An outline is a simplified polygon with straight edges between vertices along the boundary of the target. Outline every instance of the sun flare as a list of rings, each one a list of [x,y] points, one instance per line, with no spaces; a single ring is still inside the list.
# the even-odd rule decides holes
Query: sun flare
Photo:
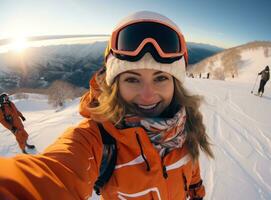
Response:
[[[27,40],[26,38],[22,37],[17,37],[19,38],[15,38],[13,42],[11,44],[11,49],[17,52],[21,52],[28,47]]]

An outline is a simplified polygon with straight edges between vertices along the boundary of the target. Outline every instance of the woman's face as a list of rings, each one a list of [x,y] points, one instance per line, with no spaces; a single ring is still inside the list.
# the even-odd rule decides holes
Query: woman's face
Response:
[[[127,71],[119,75],[119,90],[120,94],[123,99],[128,105],[131,108],[138,114],[145,117],[155,117],[160,115],[167,107],[170,103],[172,99],[174,91],[174,84],[173,77],[168,73],[156,70],[148,69],[139,69]]]

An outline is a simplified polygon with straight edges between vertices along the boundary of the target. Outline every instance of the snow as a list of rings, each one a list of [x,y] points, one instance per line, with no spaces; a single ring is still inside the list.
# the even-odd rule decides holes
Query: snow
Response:
[[[200,158],[201,162],[201,172],[204,183],[206,187],[206,197],[203,199],[210,200],[224,199],[237,200],[243,199],[250,200],[266,200],[271,199],[271,126],[270,122],[271,104],[271,87],[270,82],[267,83],[263,97],[254,96],[251,92],[254,81],[246,82],[242,79],[234,79],[234,81],[223,81],[203,79],[193,79],[187,78],[185,85],[192,93],[202,95],[204,98],[201,108],[204,118],[204,123],[211,141],[215,156],[214,160],[208,158],[202,153]],[[24,123],[30,137],[29,141],[37,146],[37,151],[31,153],[36,153],[41,152],[59,136],[67,127],[74,126],[83,119],[78,112],[79,98],[66,104],[64,108],[56,112],[47,102],[47,96],[32,95],[28,95],[28,99],[13,99],[14,103],[27,119]],[[13,135],[1,126],[0,129],[0,155],[7,157],[21,153]],[[91,200],[97,200],[99,197],[95,196]],[[258,86],[259,82],[258,79],[254,92]]]
[[[246,80],[250,81],[254,80],[255,81],[257,73],[261,71],[267,65],[271,66],[271,56],[270,54],[267,58],[264,54],[264,49],[262,48],[258,48],[258,49],[242,51],[241,56],[241,62],[239,66],[239,80],[246,81]],[[271,48],[268,48],[269,52],[271,52]],[[248,70],[251,73],[247,73]]]
[[[203,95],[205,99],[201,109],[203,113],[208,135],[210,136],[215,154],[215,160],[208,160],[203,154],[201,158],[203,179],[207,188],[207,195],[206,199],[252,199],[271,199],[271,132],[270,118],[271,106],[271,90],[270,83],[267,84],[266,91],[264,97],[255,96],[250,93],[251,89],[251,84],[238,82],[207,80],[193,79],[195,80],[189,80],[187,84],[189,88],[199,94]]]
[[[232,49],[231,51],[237,50],[238,51],[241,58],[237,61],[233,59],[235,61],[236,61],[238,72],[238,78],[236,79],[237,76],[235,74],[235,79],[232,79],[231,74],[230,76],[226,74],[224,75],[226,75],[225,79],[228,80],[235,81],[239,82],[254,83],[257,77],[257,74],[265,68],[268,64],[270,68],[271,62],[271,47],[266,48],[262,47],[254,48],[249,48],[244,45],[241,49],[237,47]],[[202,70],[202,74],[206,74],[207,72],[211,72],[211,78],[212,76],[212,71],[214,71],[217,69],[223,69],[223,64],[222,60],[223,56],[226,52],[227,51],[223,51],[211,57],[210,57],[203,61],[204,65]],[[194,64],[196,65],[192,68],[198,68],[196,67],[201,65],[201,62]],[[268,51],[268,55],[265,55],[265,50],[267,49]]]

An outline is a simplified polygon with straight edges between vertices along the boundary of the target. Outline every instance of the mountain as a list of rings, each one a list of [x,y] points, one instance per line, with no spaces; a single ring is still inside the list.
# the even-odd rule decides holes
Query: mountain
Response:
[[[103,54],[106,43],[105,41],[98,41],[90,44],[62,45],[49,46],[28,48],[22,53],[11,52],[0,54],[0,84],[2,88],[7,88],[11,89],[15,87],[34,87],[32,88],[46,87],[55,80],[65,80],[79,86],[88,87],[88,81],[91,74],[99,68],[103,61]]]
[[[189,64],[194,64],[202,60],[215,54],[224,50],[223,48],[218,47],[206,44],[198,43],[188,42],[188,48],[189,60]]]
[[[201,61],[191,66],[189,70],[190,75],[192,72],[196,77],[200,74],[207,75],[205,74],[210,73],[212,79],[217,79],[224,80],[231,79],[238,77],[238,79],[247,82],[252,82],[256,79],[257,73],[261,71],[267,65],[271,66],[271,42],[267,41],[257,41],[249,43],[243,45],[228,49],[227,49],[212,56],[208,57]]]
[[[64,44],[36,47],[30,47],[19,53],[12,51],[0,54],[0,92],[9,89],[26,87],[35,88],[41,88],[46,87],[56,80],[65,80],[77,86],[87,88],[89,79],[93,73],[95,71],[103,64],[103,54],[107,44],[107,41],[96,41],[94,40],[87,44]],[[204,44],[188,43],[189,59],[190,64],[194,63],[218,52],[223,49]],[[32,40],[45,39],[49,39],[44,36],[37,38],[32,37]],[[57,39],[61,39],[66,36],[58,36]],[[71,38],[76,38],[76,35]]]

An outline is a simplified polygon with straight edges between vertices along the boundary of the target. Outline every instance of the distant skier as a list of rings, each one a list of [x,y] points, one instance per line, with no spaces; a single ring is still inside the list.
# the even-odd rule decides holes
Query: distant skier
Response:
[[[24,116],[22,114],[16,107],[13,102],[10,101],[8,96],[5,92],[0,95],[0,107],[1,105],[0,114],[0,121],[2,125],[8,129],[14,134],[19,145],[23,153],[27,153],[25,149],[25,147],[32,149],[36,147],[34,145],[30,145],[27,143],[28,135],[24,128],[24,127],[21,120],[25,121],[26,120]]]
[[[270,78],[269,67],[270,66],[266,66],[265,69],[258,73],[258,75],[261,75],[261,79],[257,95],[260,96],[262,96],[264,92],[264,89],[265,85],[269,79]]]

